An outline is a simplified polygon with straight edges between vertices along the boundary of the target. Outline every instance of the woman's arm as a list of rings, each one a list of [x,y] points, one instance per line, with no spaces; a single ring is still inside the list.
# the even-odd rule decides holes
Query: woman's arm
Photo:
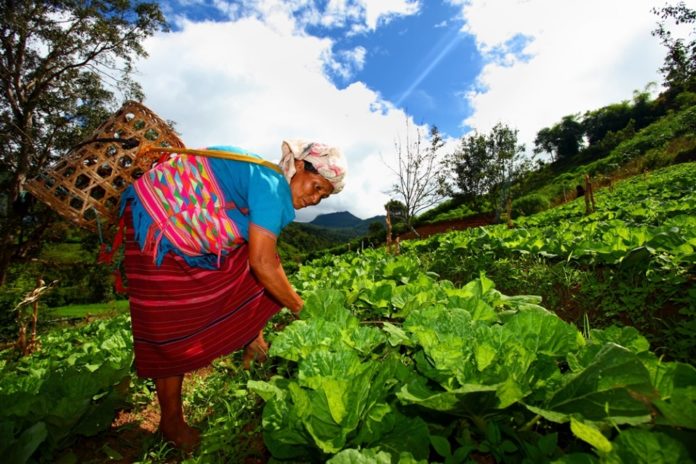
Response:
[[[264,287],[280,303],[296,314],[300,312],[304,303],[300,296],[296,293],[289,282],[276,253],[276,245],[277,237],[263,228],[250,224],[249,231],[249,260],[250,266],[256,277]]]

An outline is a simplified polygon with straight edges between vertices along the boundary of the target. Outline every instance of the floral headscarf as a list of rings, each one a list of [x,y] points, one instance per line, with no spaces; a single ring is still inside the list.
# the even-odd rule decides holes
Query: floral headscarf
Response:
[[[303,160],[311,163],[319,173],[333,185],[334,189],[332,193],[339,193],[345,185],[344,180],[346,174],[347,168],[346,162],[339,148],[330,146],[315,142],[309,142],[302,140],[285,140],[282,144],[282,157],[279,164],[288,183],[296,172],[294,160]]]

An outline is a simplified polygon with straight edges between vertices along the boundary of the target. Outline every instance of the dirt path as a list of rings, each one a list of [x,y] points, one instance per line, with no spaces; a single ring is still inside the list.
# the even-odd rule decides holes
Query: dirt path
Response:
[[[444,221],[433,224],[428,224],[417,227],[418,237],[413,231],[399,235],[399,240],[405,240],[423,238],[436,234],[457,230],[461,230],[469,228],[484,226],[493,224],[495,217],[495,213],[486,213],[459,219]]]

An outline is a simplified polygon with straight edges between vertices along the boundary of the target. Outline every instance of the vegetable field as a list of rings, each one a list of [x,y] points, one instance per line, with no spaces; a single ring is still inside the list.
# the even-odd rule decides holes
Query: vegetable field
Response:
[[[126,400],[134,410],[145,395],[152,398],[152,384],[132,379],[127,316],[42,336],[42,351],[17,361],[6,355],[0,366],[0,454],[9,462],[103,462],[108,459],[130,462],[185,462],[478,463],[688,463],[696,458],[696,408],[694,250],[696,246],[696,165],[688,163],[630,179],[597,193],[597,210],[588,216],[579,200],[516,222],[516,227],[490,226],[404,243],[398,256],[386,255],[382,249],[322,258],[302,267],[291,279],[307,303],[298,321],[283,312],[269,324],[270,360],[248,372],[239,369],[239,353],[219,359],[203,374],[189,378],[184,399],[188,416],[202,431],[201,449],[186,457],[155,440],[146,440],[128,452],[103,446],[90,456],[80,455],[79,444],[89,435],[96,444]]]

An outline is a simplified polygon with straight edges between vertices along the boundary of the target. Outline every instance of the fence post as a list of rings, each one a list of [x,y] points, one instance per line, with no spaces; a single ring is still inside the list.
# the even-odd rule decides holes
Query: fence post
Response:
[[[391,254],[392,242],[392,228],[390,212],[389,208],[385,206],[386,212],[386,219],[385,217],[386,225],[386,248],[387,254]]]
[[[585,190],[584,194],[586,207],[586,215],[588,215],[595,211],[595,202],[592,189],[592,184],[589,175],[586,174],[584,177],[585,181]]]

